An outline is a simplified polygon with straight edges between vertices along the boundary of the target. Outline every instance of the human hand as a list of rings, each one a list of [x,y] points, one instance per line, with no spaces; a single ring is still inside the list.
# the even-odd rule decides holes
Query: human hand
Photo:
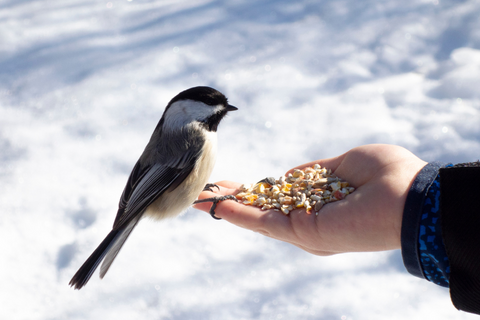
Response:
[[[320,211],[318,215],[306,213],[304,208],[295,210],[288,215],[272,210],[262,210],[258,207],[230,201],[223,201],[215,208],[216,216],[236,225],[262,234],[269,237],[290,243],[310,253],[318,255],[330,255],[340,253],[390,250],[400,248],[400,239],[403,211],[406,197],[413,180],[426,163],[404,148],[390,145],[365,145],[353,149],[338,157],[313,161],[297,167],[301,169],[317,163],[323,167],[330,169],[339,177],[349,182],[356,190],[343,200],[326,204]],[[215,184],[220,186],[220,195],[236,194],[241,184],[230,181],[222,181]],[[210,203],[200,203],[194,207],[207,212],[210,208]],[[199,199],[216,196],[207,190],[201,194]],[[294,168],[287,172],[292,172]]]

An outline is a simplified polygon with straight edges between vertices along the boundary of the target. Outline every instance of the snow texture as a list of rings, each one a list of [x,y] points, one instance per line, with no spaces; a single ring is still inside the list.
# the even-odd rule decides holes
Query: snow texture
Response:
[[[371,143],[386,143],[404,146],[423,159],[457,162],[478,160],[480,154],[480,0],[422,0],[357,1],[353,0],[263,0],[123,1],[63,0],[4,0],[0,2],[0,275],[0,319],[342,319],[474,319],[478,317],[457,311],[451,303],[448,291],[406,273],[399,252],[345,254],[319,258],[294,247],[210,218],[206,213],[191,209],[178,218],[160,223],[141,221],[103,281],[95,274],[86,287],[77,292],[67,285],[71,277],[111,228],[120,196],[128,176],[169,100],[183,89],[204,84],[221,90],[240,111],[230,114],[219,127],[219,155],[211,182],[225,179],[251,183],[266,176],[279,176],[291,167],[315,159],[336,156],[356,146]]]

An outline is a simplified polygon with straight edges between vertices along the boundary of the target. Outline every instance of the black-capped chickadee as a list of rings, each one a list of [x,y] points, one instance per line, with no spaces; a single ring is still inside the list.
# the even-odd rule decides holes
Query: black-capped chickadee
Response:
[[[210,201],[214,203],[210,212],[213,218],[216,202],[235,197],[218,197],[195,201],[200,193],[206,189],[210,190],[214,185],[207,183],[214,166],[216,155],[216,133],[218,125],[227,112],[237,110],[237,108],[228,104],[227,98],[221,93],[211,87],[194,87],[180,93],[169,102],[144,151],[133,168],[121,197],[118,210],[112,230],[71,279],[69,284],[76,289],[82,288],[88,281],[102,260],[105,259],[100,270],[100,278],[103,278],[128,237],[141,218],[146,216],[159,219],[176,216],[194,203]]]

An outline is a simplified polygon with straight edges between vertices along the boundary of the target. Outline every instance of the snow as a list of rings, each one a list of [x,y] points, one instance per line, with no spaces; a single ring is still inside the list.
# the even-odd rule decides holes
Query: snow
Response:
[[[356,146],[369,143],[388,143],[404,146],[426,161],[462,162],[478,160],[480,147],[480,1],[414,0],[369,1],[339,0],[258,1],[218,0],[179,1],[5,0],[0,5],[0,214],[1,319],[356,319],[472,319],[477,318],[454,309],[447,290],[406,273],[399,252],[345,254],[331,257],[315,257],[297,248],[214,219],[192,208],[179,218],[157,223],[142,220],[103,281],[94,275],[87,286],[78,292],[67,286],[71,276],[111,229],[119,198],[129,174],[169,100],[180,91],[199,84],[219,88],[240,111],[231,114],[219,127],[219,156],[211,181],[226,179],[250,183],[266,176],[279,176],[293,166],[316,159],[338,155]]]

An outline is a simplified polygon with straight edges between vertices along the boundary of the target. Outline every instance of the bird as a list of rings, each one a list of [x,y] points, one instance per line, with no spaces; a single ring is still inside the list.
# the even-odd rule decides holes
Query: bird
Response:
[[[195,201],[201,192],[218,186],[207,182],[215,164],[217,145],[217,127],[227,113],[239,109],[229,104],[226,96],[212,87],[200,86],[182,91],[169,101],[149,141],[140,157],[134,166],[119,201],[118,210],[111,231],[74,275],[68,284],[76,289],[80,289],[85,286],[101,262],[100,279],[104,277],[130,234],[141,219],[147,217],[159,220],[179,215],[194,203],[212,201],[210,215],[217,220],[214,210],[218,202],[229,199],[237,201],[234,196],[220,196]]]

